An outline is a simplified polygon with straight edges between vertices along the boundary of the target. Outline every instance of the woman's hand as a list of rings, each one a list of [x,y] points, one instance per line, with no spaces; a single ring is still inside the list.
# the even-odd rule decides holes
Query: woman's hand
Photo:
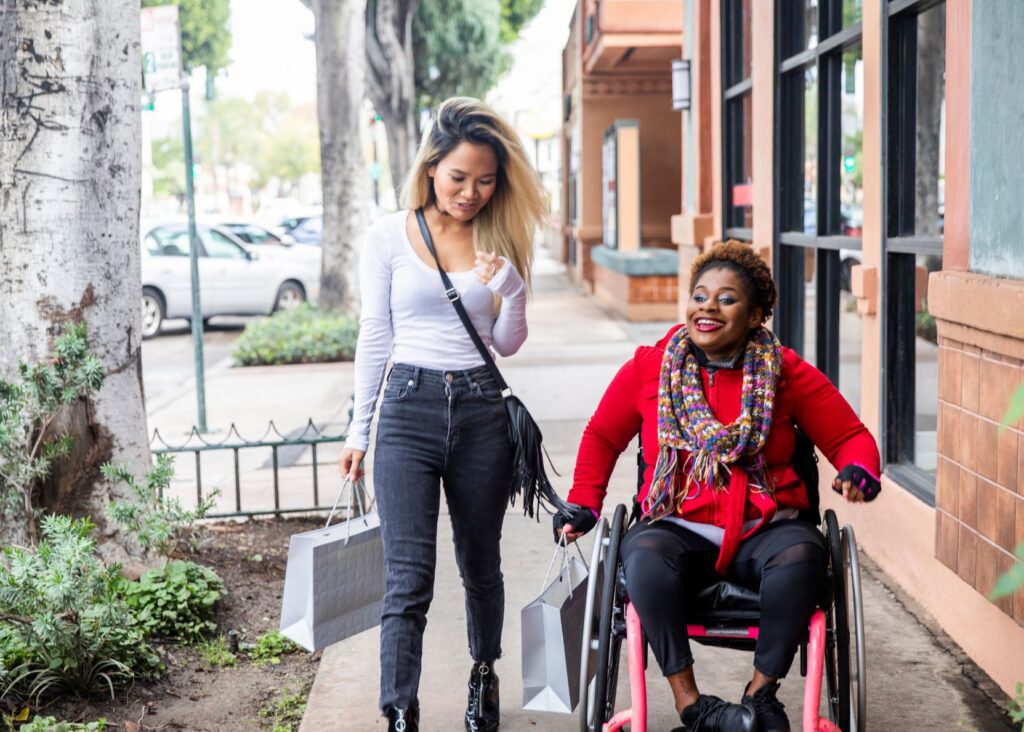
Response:
[[[583,536],[597,524],[597,517],[594,511],[585,507],[576,507],[574,513],[568,517],[563,516],[559,511],[552,516],[554,539],[557,543],[563,535],[567,543],[574,542]]]
[[[475,272],[480,282],[486,285],[494,278],[504,265],[506,263],[497,254],[484,252],[480,250],[476,251],[475,266]]]
[[[833,490],[842,494],[845,499],[852,503],[872,501],[881,489],[880,480],[866,469],[856,464],[849,464],[842,469],[832,483]]]
[[[339,468],[342,478],[354,481],[361,479],[365,472],[362,467],[362,462],[365,455],[365,451],[352,448],[344,448],[339,461]]]

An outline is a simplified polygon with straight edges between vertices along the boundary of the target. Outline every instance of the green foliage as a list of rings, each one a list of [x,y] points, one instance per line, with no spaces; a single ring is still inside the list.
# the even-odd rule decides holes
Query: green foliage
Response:
[[[1016,684],[1014,697],[1011,701],[1009,709],[1011,720],[1016,724],[1021,724],[1021,732],[1024,732],[1024,683],[1020,682]]]
[[[358,323],[356,319],[334,312],[323,312],[307,304],[293,309],[280,311],[269,317],[249,323],[236,342],[233,356],[235,364],[241,366],[345,361],[353,359],[358,333]]]
[[[153,193],[158,198],[183,197],[185,193],[185,180],[183,144],[179,135],[165,138],[153,140],[151,147],[152,157]]]
[[[3,661],[4,684],[0,697],[11,691],[36,699],[63,693],[91,694],[107,690],[112,696],[116,686],[139,676],[154,676],[162,670],[159,660],[144,642],[143,634],[123,597],[126,581],[120,576],[118,566],[105,567],[95,554],[91,520],[49,515],[42,520],[43,539],[35,551],[12,547],[6,549],[0,569],[0,613],[5,621],[0,639],[0,657]]]
[[[1009,596],[1024,586],[1024,543],[1020,543],[1017,547],[1015,552],[1016,560],[1007,572],[998,578],[996,583],[989,597],[994,600]]]
[[[1011,397],[1006,411],[1001,421],[999,430],[1001,434],[1005,429],[1013,424],[1024,416],[1024,383],[1020,383],[1016,388]]]
[[[48,476],[54,460],[69,453],[75,447],[72,435],[53,433],[54,421],[62,409],[99,389],[104,381],[104,371],[101,363],[89,350],[85,324],[72,324],[55,339],[53,357],[33,365],[18,363],[18,381],[13,383],[0,380],[0,505],[0,511],[21,510],[34,538],[35,512],[33,506],[33,495],[40,481]]]
[[[272,732],[295,732],[299,727],[305,712],[308,688],[301,689],[294,692],[287,688],[282,692],[282,696],[260,709],[259,716],[268,720],[272,727]]]
[[[148,637],[180,638],[189,641],[194,641],[217,629],[213,618],[215,605],[224,593],[224,583],[212,569],[188,561],[171,561],[144,574],[137,583],[129,583],[126,588],[126,602],[135,613],[138,623]]]
[[[197,648],[208,665],[213,668],[222,667],[235,667],[237,664],[237,656],[229,650],[223,637],[218,637],[211,640],[204,640],[197,645]]]
[[[321,171],[317,115],[314,104],[296,105],[285,93],[261,92],[252,99],[232,98],[217,99],[206,105],[206,114],[197,121],[195,139],[197,159],[205,165],[230,168],[235,178],[243,178],[246,170],[251,169],[253,177],[251,183],[257,189],[263,189],[271,179],[278,179],[285,189],[296,186],[303,175]]]
[[[937,327],[935,318],[929,313],[926,302],[915,316],[915,327],[916,335],[934,344],[937,343]]]
[[[260,636],[255,645],[247,652],[258,667],[269,664],[274,665],[280,664],[282,655],[299,652],[300,648],[290,640],[276,631],[271,631]]]
[[[18,732],[103,732],[108,729],[108,723],[106,719],[102,718],[94,722],[86,723],[59,721],[48,715],[47,717],[36,717],[30,722],[18,728]]]
[[[171,4],[178,5],[183,62],[186,71],[205,65],[209,74],[214,75],[228,66],[228,53],[231,47],[230,12],[230,0],[141,0],[141,8]]]
[[[413,23],[414,81],[419,100],[424,106],[433,107],[446,98],[457,95],[483,97],[497,80],[505,62],[500,36],[499,0],[433,0],[419,4]]]
[[[500,37],[503,44],[510,44],[516,40],[523,26],[533,19],[543,6],[544,0],[501,0],[501,33]]]
[[[458,95],[484,97],[510,63],[505,47],[515,41],[520,31],[541,9],[544,0],[431,0],[419,4],[412,24],[414,67],[414,81],[418,102],[431,108],[448,97]]]
[[[146,476],[144,483],[139,483],[127,467],[104,463],[101,469],[104,477],[116,484],[121,483],[127,485],[135,499],[130,501],[114,501],[106,508],[109,518],[123,528],[147,551],[155,551],[162,556],[169,557],[185,542],[195,543],[197,529],[194,522],[205,517],[214,506],[218,491],[211,491],[194,510],[186,510],[179,499],[165,496],[174,474],[173,458],[167,454],[157,455],[156,463]]]

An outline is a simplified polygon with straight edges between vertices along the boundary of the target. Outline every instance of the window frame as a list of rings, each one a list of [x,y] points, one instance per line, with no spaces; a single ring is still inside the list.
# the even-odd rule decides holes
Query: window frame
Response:
[[[812,46],[783,57],[784,49],[790,48],[788,32],[799,26],[803,37],[803,23],[793,23],[793,13],[804,14],[804,3],[776,3],[775,32],[776,61],[775,66],[775,146],[777,152],[775,170],[774,264],[779,292],[775,329],[781,341],[803,355],[805,348],[805,258],[807,248],[816,250],[816,320],[815,365],[838,387],[840,360],[840,291],[842,268],[839,249],[862,250],[862,237],[841,236],[840,170],[842,146],[842,54],[863,42],[863,20],[843,28],[843,0],[821,0],[817,10],[818,41]],[[805,145],[805,73],[812,66],[816,67],[817,109],[815,233],[804,232],[804,155],[791,154]],[[796,193],[800,202],[800,232],[793,227]],[[799,97],[798,121],[790,125],[797,105],[792,102]],[[793,183],[800,180],[799,191]],[[807,46],[802,37],[799,45]]]
[[[882,459],[887,471],[909,491],[928,505],[935,506],[936,478],[915,464],[917,402],[916,397],[916,268],[918,255],[942,255],[943,236],[917,236],[915,228],[917,101],[917,21],[921,14],[945,4],[945,0],[886,0],[886,33],[884,69],[884,91],[885,168],[883,177],[882,294],[883,377],[881,381],[884,427],[882,431]]]
[[[722,62],[721,66],[722,92],[721,104],[722,112],[722,223],[723,239],[734,239],[750,242],[753,238],[753,227],[735,226],[732,218],[735,207],[731,203],[733,189],[741,177],[744,160],[744,135],[745,119],[743,109],[744,97],[752,97],[753,84],[752,71],[744,77],[743,60],[744,20],[749,26],[750,18],[743,18],[742,8],[744,0],[720,0]],[[753,205],[751,204],[751,223],[753,220]],[[733,82],[733,71],[738,79]]]

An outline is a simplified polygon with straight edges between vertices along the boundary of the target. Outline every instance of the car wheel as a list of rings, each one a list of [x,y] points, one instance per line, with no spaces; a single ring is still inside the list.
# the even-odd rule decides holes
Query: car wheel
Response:
[[[165,316],[165,306],[162,295],[155,288],[144,287],[142,295],[142,339],[150,339],[159,333]]]
[[[306,301],[305,292],[301,285],[292,281],[283,283],[278,291],[275,301],[274,311],[285,310],[296,308]]]

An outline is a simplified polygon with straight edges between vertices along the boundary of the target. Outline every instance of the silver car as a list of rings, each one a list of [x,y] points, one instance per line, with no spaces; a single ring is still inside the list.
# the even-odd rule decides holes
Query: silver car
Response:
[[[201,311],[203,320],[220,315],[261,315],[296,306],[307,301],[315,302],[319,293],[319,251],[310,252],[310,256],[293,256],[290,250],[276,251],[276,247],[261,248],[258,253],[249,249],[225,228],[200,224],[197,228]],[[150,229],[143,237],[141,258],[143,338],[156,336],[166,318],[191,318],[191,296],[190,243],[187,226],[183,224],[165,224]]]

